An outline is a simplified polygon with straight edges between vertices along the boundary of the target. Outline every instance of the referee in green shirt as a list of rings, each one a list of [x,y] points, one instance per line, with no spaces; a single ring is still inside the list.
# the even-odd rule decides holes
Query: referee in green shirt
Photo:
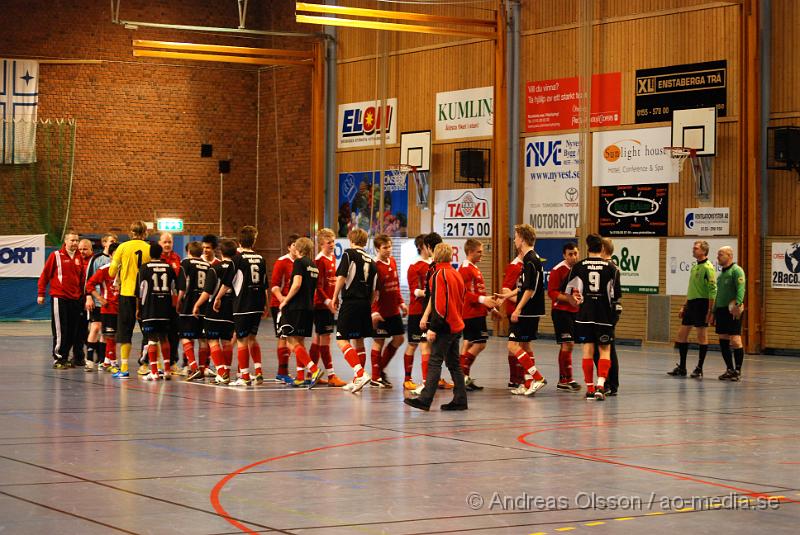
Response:
[[[719,249],[717,257],[722,270],[718,280],[718,289],[715,302],[714,313],[716,332],[719,336],[721,352],[727,368],[726,372],[719,377],[720,380],[740,381],[744,352],[741,337],[741,318],[744,311],[744,301],[746,286],[745,271],[733,261],[733,251],[731,247],[726,246]]]
[[[681,323],[677,338],[680,357],[680,362],[668,375],[684,378],[687,374],[686,364],[688,352],[688,338],[692,326],[696,329],[699,348],[699,356],[698,363],[691,375],[692,378],[703,379],[703,366],[708,347],[707,328],[712,319],[713,307],[717,293],[716,270],[713,264],[708,260],[709,244],[703,240],[698,240],[693,243],[692,253],[697,263],[691,269],[686,303],[680,309],[679,316]]]

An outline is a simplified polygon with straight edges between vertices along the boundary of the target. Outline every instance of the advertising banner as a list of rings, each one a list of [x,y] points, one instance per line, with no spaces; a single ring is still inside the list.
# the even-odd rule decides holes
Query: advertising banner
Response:
[[[726,207],[724,208],[686,208],[684,219],[684,235],[691,235],[710,236],[715,235],[728,235],[730,232],[730,209]]]
[[[435,190],[434,217],[434,231],[438,233],[448,242],[447,238],[491,238],[492,228],[491,208],[492,204],[492,188],[476,188],[472,189]]]
[[[692,255],[692,249],[695,238],[676,238],[667,240],[666,291],[668,295],[686,295],[689,281],[689,276],[692,266],[697,263]],[[708,258],[715,265],[718,274],[721,270],[717,262],[717,251],[724,246],[732,246],[734,253],[734,262],[738,257],[737,237],[730,237],[706,239],[710,246]]]
[[[645,185],[600,187],[599,200],[599,231],[602,236],[668,236],[668,188],[666,184],[649,184]]]
[[[579,128],[579,118],[580,94],[578,76],[558,79],[526,82],[526,132],[534,132],[575,129]],[[591,127],[619,125],[621,114],[621,72],[592,74]]]
[[[370,101],[342,104],[338,106],[338,148],[365,147],[380,145],[380,135],[385,133],[387,145],[396,144],[397,98],[386,99],[386,108],[381,112],[381,101]]]
[[[378,181],[379,172],[365,172],[343,173],[339,174],[339,192],[338,237],[346,237],[349,230],[358,227],[362,228],[372,235],[383,232],[393,237],[405,237],[407,233],[408,209],[408,193],[407,174],[396,175],[387,171],[384,175],[384,209],[380,211],[380,185]],[[370,208],[372,208],[372,218],[370,218]],[[370,221],[373,222],[370,230]],[[378,216],[382,211],[382,217]]]
[[[773,242],[772,246],[771,265],[771,270],[772,288],[779,288],[800,289],[800,240],[793,243],[783,242]]]
[[[619,268],[623,293],[657,294],[659,290],[660,239],[613,239],[615,253],[611,258]]]
[[[679,179],[678,169],[673,169],[671,155],[663,149],[671,144],[671,127],[666,127],[632,130],[618,130],[597,132],[593,133],[593,186],[602,186],[665,183],[677,183]]]
[[[538,237],[574,237],[579,223],[579,151],[580,143],[578,134],[565,134],[548,136],[532,137],[525,140],[525,162],[523,219],[534,227]]]
[[[493,133],[493,86],[448,92],[436,93],[436,140],[478,137],[491,137]]]
[[[45,234],[40,235],[18,235],[0,236],[0,278],[38,278],[43,270],[45,261]]]
[[[721,60],[701,63],[679,65],[636,70],[636,114],[635,123],[671,121],[673,110],[716,106],[718,118],[726,115],[727,60]]]

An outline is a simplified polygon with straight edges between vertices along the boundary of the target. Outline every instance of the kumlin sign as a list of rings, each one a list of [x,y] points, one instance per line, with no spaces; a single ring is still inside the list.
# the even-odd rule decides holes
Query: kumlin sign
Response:
[[[493,86],[441,93],[436,94],[436,140],[469,138],[478,137],[491,137],[493,133]]]

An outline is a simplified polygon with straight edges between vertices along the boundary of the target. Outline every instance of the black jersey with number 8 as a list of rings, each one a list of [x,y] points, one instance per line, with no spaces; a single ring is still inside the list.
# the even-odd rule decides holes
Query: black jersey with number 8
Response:
[[[198,258],[186,258],[181,263],[181,271],[178,277],[177,286],[178,290],[184,292],[184,297],[178,314],[185,315],[192,315],[194,306],[203,291],[210,268],[209,264],[203,260]]]

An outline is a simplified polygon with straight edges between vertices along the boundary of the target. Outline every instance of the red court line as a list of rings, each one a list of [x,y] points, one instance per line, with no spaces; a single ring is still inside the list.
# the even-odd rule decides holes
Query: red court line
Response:
[[[213,488],[210,494],[210,502],[217,513],[228,522],[245,533],[252,534],[258,533],[232,517],[222,505],[220,499],[221,490],[235,477],[255,467],[275,461],[333,449],[414,438],[444,436],[464,433],[525,428],[531,425],[510,424],[501,426],[464,429],[430,433],[417,433],[336,444],[309,449],[263,459],[242,467],[224,476]],[[581,454],[574,450],[565,450],[548,447],[526,441],[525,437],[542,432],[571,429],[590,429],[602,426],[621,425],[617,422],[608,424],[595,422],[580,423],[574,422],[523,434],[518,437],[518,441],[528,446],[560,454],[567,457],[576,457],[644,471],[687,481],[691,481],[736,491],[752,497],[770,497],[753,491],[682,475],[620,462],[605,458]],[[661,425],[666,423],[701,424],[708,423],[703,421],[691,422],[683,418],[658,419],[648,418],[634,418],[621,423],[626,424],[648,423]],[[788,498],[781,501],[800,503]]]

